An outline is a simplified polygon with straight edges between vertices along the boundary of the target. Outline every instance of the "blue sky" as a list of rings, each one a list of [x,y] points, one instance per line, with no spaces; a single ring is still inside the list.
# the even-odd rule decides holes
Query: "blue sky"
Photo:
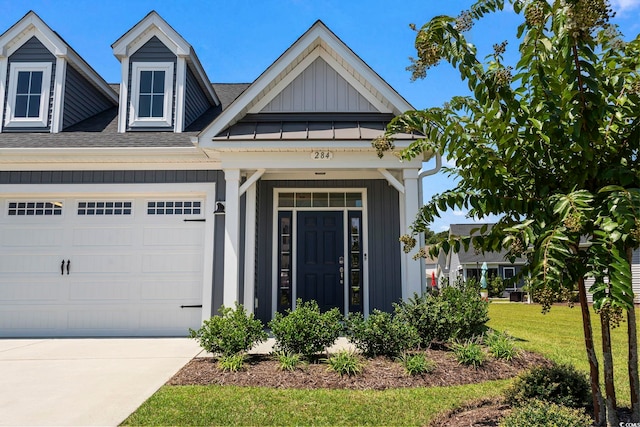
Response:
[[[409,73],[405,69],[409,64],[408,57],[413,55],[414,32],[409,29],[410,22],[420,26],[434,16],[442,14],[457,15],[474,2],[457,0],[442,1],[430,0],[370,0],[364,1],[342,0],[188,0],[177,1],[121,0],[98,1],[80,0],[0,0],[0,32],[4,32],[30,10],[34,11],[63,38],[108,82],[119,82],[120,67],[111,50],[111,44],[152,10],[156,11],[193,46],[209,77],[214,82],[251,82],[319,18],[358,55],[417,109],[439,106],[453,96],[467,93],[466,86],[447,63],[429,72],[425,80],[411,82]],[[511,39],[508,52],[517,53],[517,42],[512,38],[519,20],[513,12],[506,11],[489,17],[474,27],[468,38],[477,45],[481,56],[490,53],[492,44]],[[618,14],[613,22],[619,25],[628,40],[640,32],[640,0],[615,0],[611,2]],[[426,197],[451,187],[451,181],[440,174],[425,181]],[[446,229],[450,223],[471,222],[463,212],[449,212],[431,227],[435,231]]]

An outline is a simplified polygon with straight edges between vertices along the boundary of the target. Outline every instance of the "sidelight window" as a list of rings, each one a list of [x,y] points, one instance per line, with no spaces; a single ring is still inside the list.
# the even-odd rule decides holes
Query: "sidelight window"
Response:
[[[292,237],[292,212],[280,212],[278,219],[278,225],[279,229],[278,238],[278,267],[279,275],[278,279],[277,304],[277,310],[282,313],[287,309],[292,308],[292,267],[291,263],[292,251],[291,237]]]
[[[348,291],[349,305],[349,312],[363,312],[362,299],[362,212],[353,211],[349,213],[349,274],[349,287]]]

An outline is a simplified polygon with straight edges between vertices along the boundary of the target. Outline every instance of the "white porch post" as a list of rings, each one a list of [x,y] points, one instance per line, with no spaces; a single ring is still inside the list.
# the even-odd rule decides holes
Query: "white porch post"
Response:
[[[418,185],[418,170],[408,169],[403,169],[404,190],[404,194],[400,194],[400,206],[402,234],[407,233],[417,214],[420,205]],[[414,251],[408,254],[402,252],[403,290],[403,299],[407,299],[415,293],[420,294],[422,289],[421,266],[421,262],[413,260]]]
[[[245,248],[244,271],[244,300],[243,305],[248,313],[254,313],[255,305],[255,251],[256,213],[256,185],[254,183],[248,187],[245,194],[246,201],[245,234]]]
[[[224,264],[224,273],[223,304],[227,307],[233,307],[239,298],[238,286],[239,278],[239,243],[240,199],[239,195],[240,173],[240,169],[225,169],[226,191],[225,222],[225,241]]]

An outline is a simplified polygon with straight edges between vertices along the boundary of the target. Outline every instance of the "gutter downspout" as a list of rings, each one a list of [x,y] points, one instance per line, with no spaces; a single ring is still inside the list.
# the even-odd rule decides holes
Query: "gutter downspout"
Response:
[[[423,178],[433,175],[440,171],[442,164],[442,158],[439,152],[435,154],[436,159],[436,163],[434,168],[427,170],[421,169],[418,176],[419,207],[421,208],[424,206],[423,185]],[[426,293],[427,286],[426,285],[427,278],[425,273],[426,271],[426,266],[425,259],[421,257],[420,261],[422,274],[421,275],[421,284],[422,294]],[[423,248],[425,244],[425,239],[423,234],[420,234],[419,239],[419,247]]]

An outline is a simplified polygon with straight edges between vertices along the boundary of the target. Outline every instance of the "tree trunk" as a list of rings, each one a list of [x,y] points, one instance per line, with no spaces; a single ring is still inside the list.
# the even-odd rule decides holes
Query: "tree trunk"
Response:
[[[610,322],[607,314],[601,312],[600,316],[602,331],[602,344],[605,384],[606,396],[607,426],[612,427],[617,427],[619,424],[617,413],[617,406],[614,380],[613,359],[611,349]]]
[[[628,370],[630,389],[630,395],[632,415],[632,422],[640,422],[640,391],[638,367],[638,354],[637,331],[635,311],[635,307],[633,307],[627,311],[628,343]],[[630,267],[632,264],[632,248],[627,248],[627,256]]]
[[[589,363],[590,371],[591,388],[593,401],[595,426],[603,426],[605,422],[605,410],[603,406],[603,400],[599,380],[599,371],[598,362],[594,346],[590,315],[585,286],[584,278],[580,277],[578,281],[579,298],[581,308],[586,350]]]

